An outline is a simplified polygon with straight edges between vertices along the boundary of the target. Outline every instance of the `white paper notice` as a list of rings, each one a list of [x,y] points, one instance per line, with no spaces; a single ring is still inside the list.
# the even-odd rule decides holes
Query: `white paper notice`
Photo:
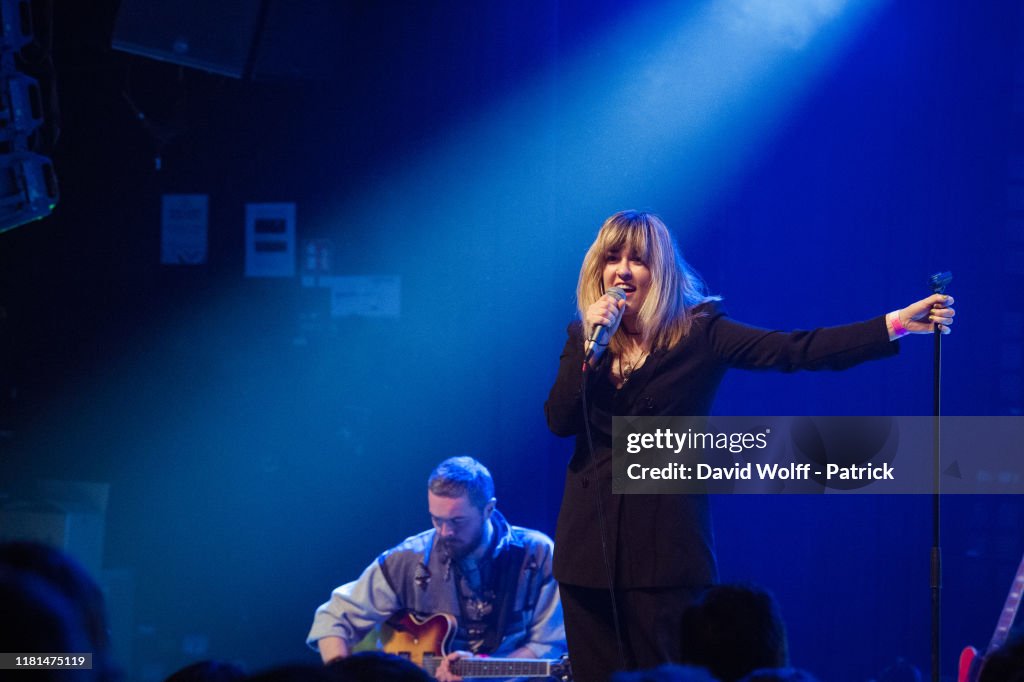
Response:
[[[198,194],[165,194],[162,198],[161,249],[160,264],[179,265],[190,265],[205,264],[207,260],[208,208],[208,195]]]
[[[279,203],[277,204],[246,204],[246,243],[245,276],[250,277],[294,277],[296,270],[295,203]]]

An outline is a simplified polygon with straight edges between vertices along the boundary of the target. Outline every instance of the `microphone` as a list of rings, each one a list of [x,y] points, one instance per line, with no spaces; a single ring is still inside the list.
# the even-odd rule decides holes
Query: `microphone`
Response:
[[[609,337],[606,325],[598,325],[593,328],[590,338],[587,341],[587,345],[585,351],[584,366],[589,365],[589,362],[593,356],[596,344],[607,344]],[[605,295],[611,296],[616,302],[626,300],[626,291],[621,287],[613,287],[605,291]],[[617,315],[621,316],[623,309],[616,308]]]
[[[934,293],[944,293],[947,286],[949,285],[953,278],[952,272],[947,271],[936,273],[929,277],[929,286]]]

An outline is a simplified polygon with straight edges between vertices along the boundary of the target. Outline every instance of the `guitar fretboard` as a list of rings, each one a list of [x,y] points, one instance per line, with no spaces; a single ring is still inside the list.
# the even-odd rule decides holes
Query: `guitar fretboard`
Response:
[[[1018,611],[1024,591],[1024,557],[1019,565],[1016,576],[1013,582],[994,634],[986,652],[992,652],[1000,647],[1005,643]]]
[[[512,659],[462,659],[456,662],[453,667],[455,673],[463,677],[482,676],[545,676],[549,674],[550,665],[545,661],[528,661]]]
[[[450,666],[455,674],[466,677],[546,677],[552,674],[550,661],[494,658],[475,658],[473,659],[460,659]],[[436,671],[441,659],[425,657],[423,667],[432,674]]]

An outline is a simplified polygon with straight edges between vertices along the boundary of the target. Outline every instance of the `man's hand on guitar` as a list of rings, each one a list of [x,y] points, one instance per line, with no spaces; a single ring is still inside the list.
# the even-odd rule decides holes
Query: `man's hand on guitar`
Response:
[[[455,674],[451,668],[454,663],[460,659],[467,658],[473,658],[472,653],[465,651],[455,651],[445,656],[441,661],[436,671],[435,675],[438,680],[442,682],[461,682],[463,678]]]

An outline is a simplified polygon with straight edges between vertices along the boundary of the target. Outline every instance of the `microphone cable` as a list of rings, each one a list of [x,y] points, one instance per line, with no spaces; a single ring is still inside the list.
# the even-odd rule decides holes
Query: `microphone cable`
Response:
[[[600,489],[600,481],[590,425],[587,397],[587,387],[590,375],[588,362],[584,362],[582,370],[581,387],[581,404],[589,457],[589,466],[593,469],[594,489],[594,494],[599,522],[603,560],[607,579],[607,586],[610,602],[617,648],[619,654],[621,670],[626,670],[626,658],[620,623],[619,615],[608,545],[607,519]]]

